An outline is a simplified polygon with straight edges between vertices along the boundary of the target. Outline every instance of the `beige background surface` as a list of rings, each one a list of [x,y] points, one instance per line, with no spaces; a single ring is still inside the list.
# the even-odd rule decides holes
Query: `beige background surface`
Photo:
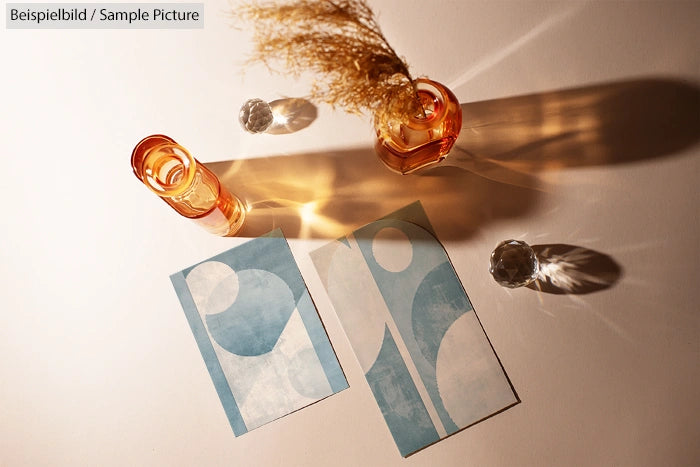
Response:
[[[0,314],[0,465],[349,465],[523,465],[697,465],[700,461],[698,266],[700,148],[698,118],[700,2],[497,2],[372,0],[385,34],[417,75],[427,75],[450,86],[463,104],[464,128],[454,154],[462,169],[441,169],[429,176],[402,177],[387,172],[373,156],[370,122],[319,105],[317,119],[300,132],[284,135],[247,135],[237,126],[237,108],[250,96],[270,100],[303,95],[309,82],[240,67],[249,48],[247,31],[231,29],[225,1],[207,1],[203,31],[138,31],[2,30],[2,178],[5,226],[0,235],[2,310]],[[232,191],[288,205],[286,209],[262,211],[248,227],[251,236],[274,224],[283,227],[349,381],[351,389],[235,439],[167,276],[246,240],[212,237],[168,209],[132,176],[128,155],[139,138],[156,131],[170,135],[218,172]],[[347,230],[373,220],[420,197],[522,402],[407,459],[400,458],[307,253]],[[621,274],[596,292],[560,294],[499,288],[486,271],[490,250],[505,238],[519,238],[535,245],[562,244],[590,249],[618,264]]]

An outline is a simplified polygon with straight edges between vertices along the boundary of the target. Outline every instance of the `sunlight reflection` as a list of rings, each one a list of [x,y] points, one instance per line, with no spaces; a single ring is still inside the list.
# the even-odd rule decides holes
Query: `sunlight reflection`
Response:
[[[317,117],[317,109],[315,105],[306,99],[298,98],[285,98],[272,101],[269,103],[273,116],[273,122],[266,132],[269,134],[290,134],[301,130],[309,126]]]
[[[540,268],[537,280],[529,287],[542,292],[556,294],[585,294],[609,288],[619,280],[622,272],[621,267],[610,257],[601,253],[582,247],[560,244],[550,244],[548,245],[533,245],[532,248],[535,252],[538,259]]]
[[[317,203],[316,201],[314,201],[303,204],[300,209],[300,215],[302,222],[310,224],[314,223],[317,218],[315,211]]]
[[[594,315],[602,322],[611,330],[615,332],[619,336],[631,343],[635,342],[634,341],[626,330],[606,316],[602,313],[598,311],[593,307],[589,304],[585,304],[587,305],[584,309]]]
[[[273,114],[273,125],[286,125],[288,122],[289,118],[285,115],[284,115],[277,113]]]
[[[240,236],[258,236],[283,225],[287,237],[335,238],[417,200],[433,213],[434,228],[444,240],[465,239],[494,220],[525,218],[535,209],[541,194],[557,189],[555,183],[569,183],[570,177],[547,177],[552,169],[620,164],[673,155],[697,143],[700,120],[700,88],[684,81],[655,78],[646,78],[462,104],[463,114],[470,116],[448,158],[425,172],[405,177],[386,170],[370,147],[235,160],[207,164],[225,185],[252,208]],[[287,124],[271,125],[280,133],[298,130],[316,118],[316,109],[305,100],[283,99],[270,104],[290,119]],[[588,243],[596,243],[577,236],[573,230],[569,238]],[[574,285],[555,278],[554,283],[565,287]],[[314,202],[304,209],[306,219],[302,219],[301,206]],[[586,277],[574,277],[579,283]]]
[[[278,227],[282,227],[287,238],[337,238],[361,226],[418,200],[422,202],[426,209],[436,213],[432,225],[444,240],[468,237],[492,218],[526,216],[532,207],[536,192],[493,182],[468,172],[437,169],[427,176],[402,176],[387,170],[377,158],[371,147],[345,150],[225,161],[206,164],[226,186],[251,207],[240,235],[246,237],[258,236]]]
[[[454,89],[469,82],[480,74],[492,68],[499,63],[551,28],[579,12],[586,5],[583,3],[576,3],[568,9],[548,18],[517,39],[507,46],[484,58],[473,66],[452,82],[448,84],[448,88]]]
[[[323,222],[316,214],[315,210],[318,203],[317,201],[311,201],[301,205],[299,209],[299,215],[301,223],[300,230],[300,238],[306,238],[310,237],[310,230],[315,226],[321,227]]]

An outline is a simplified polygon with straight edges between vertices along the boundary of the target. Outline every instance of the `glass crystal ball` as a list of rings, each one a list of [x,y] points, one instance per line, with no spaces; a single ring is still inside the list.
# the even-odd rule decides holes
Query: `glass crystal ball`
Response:
[[[493,251],[490,258],[490,266],[489,271],[496,282],[502,286],[510,288],[515,288],[525,286],[531,283],[537,278],[539,271],[539,263],[535,253],[531,247],[526,243],[518,240],[507,240],[500,243]]]
[[[255,98],[246,101],[242,106],[239,113],[239,121],[242,127],[247,131],[251,133],[262,133],[266,131],[273,122],[274,119],[272,110],[269,104],[261,99]]]

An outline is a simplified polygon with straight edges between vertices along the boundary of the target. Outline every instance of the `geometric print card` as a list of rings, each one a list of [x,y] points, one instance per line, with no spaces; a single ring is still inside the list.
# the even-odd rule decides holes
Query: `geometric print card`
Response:
[[[172,282],[235,435],[239,436],[253,429],[327,397],[348,387],[346,380],[287,243],[280,231],[276,230],[264,237],[256,238],[171,276]]]
[[[414,203],[388,217],[371,223],[311,253],[312,259],[388,427],[402,456],[406,456],[509,407],[519,401],[482,327],[444,249],[436,238],[420,203]]]

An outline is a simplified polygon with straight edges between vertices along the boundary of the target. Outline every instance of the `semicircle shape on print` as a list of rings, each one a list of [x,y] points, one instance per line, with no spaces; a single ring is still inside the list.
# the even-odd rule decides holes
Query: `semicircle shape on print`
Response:
[[[413,332],[417,344],[422,354],[434,369],[437,364],[438,352],[442,341],[445,335],[454,322],[464,314],[472,310],[471,304],[463,291],[462,286],[456,276],[450,263],[446,262],[441,264],[428,273],[421,282],[414,296],[411,315]]]
[[[443,262],[428,273],[420,283],[414,295],[411,312],[411,321],[413,337],[422,356],[429,366],[419,365],[421,375],[424,383],[441,421],[448,434],[458,431],[460,427],[456,424],[444,404],[443,396],[437,376],[437,366],[438,354],[445,335],[455,322],[463,315],[472,310],[471,306],[453,269],[449,262]],[[414,359],[418,362],[418,358],[414,355]]]
[[[296,307],[293,293],[287,284],[278,276],[268,271],[256,269],[237,271],[238,281],[238,293],[234,302],[222,312],[206,315],[206,325],[213,339],[227,351],[240,356],[258,356],[270,352],[275,346]]]

